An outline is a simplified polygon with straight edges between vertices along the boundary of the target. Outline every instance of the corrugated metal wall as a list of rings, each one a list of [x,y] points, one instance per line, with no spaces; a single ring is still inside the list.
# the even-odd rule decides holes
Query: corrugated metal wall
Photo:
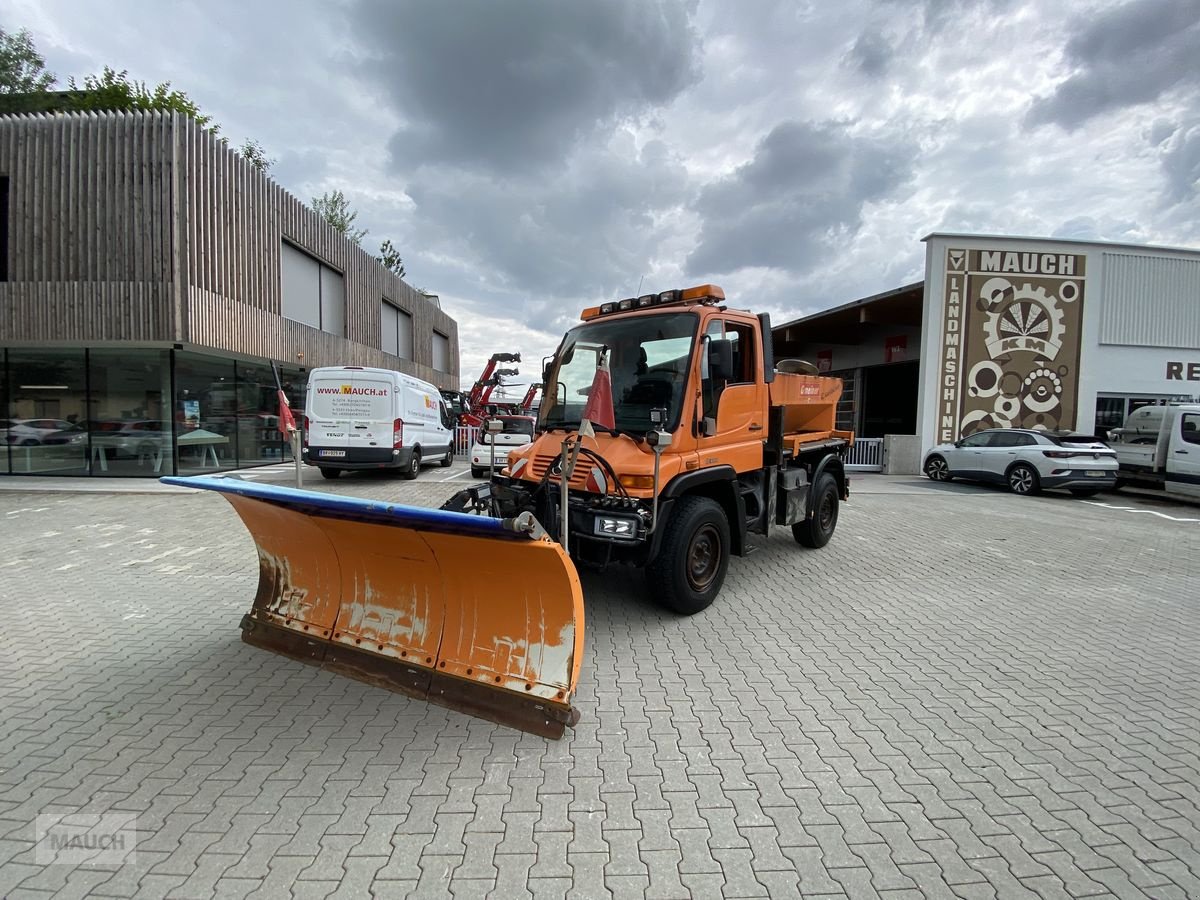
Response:
[[[1103,292],[1101,306],[1100,343],[1173,348],[1200,348],[1200,260],[1164,256],[1106,252],[1103,256]]]
[[[42,114],[0,118],[0,174],[9,176],[8,282],[0,283],[0,337],[33,341],[96,340],[171,340],[176,331],[171,299],[171,203],[170,122],[167,117],[119,113],[60,116]]]
[[[443,386],[458,388],[458,342],[456,322],[346,239],[301,202],[187,117],[136,113],[0,116],[0,173],[10,180],[9,281],[0,284],[0,340],[47,342],[113,340],[174,341],[310,366],[352,364],[398,368]],[[346,340],[281,318],[280,245],[285,238],[345,274]],[[403,360],[381,350],[381,303],[384,297],[413,316],[414,360]],[[451,338],[450,373],[433,370],[433,329]]]

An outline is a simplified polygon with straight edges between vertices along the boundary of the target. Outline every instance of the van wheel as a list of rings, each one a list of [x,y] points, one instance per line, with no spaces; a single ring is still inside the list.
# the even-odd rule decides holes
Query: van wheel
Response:
[[[687,496],[676,503],[666,527],[659,553],[646,569],[648,584],[657,602],[680,615],[692,615],[710,606],[720,592],[728,567],[730,552],[730,528],[722,507],[715,501],[707,497]]]
[[[454,461],[454,454],[453,447],[451,444],[439,465],[444,468],[451,467]]]
[[[421,461],[421,457],[419,449],[414,449],[409,464],[403,473],[403,477],[408,480],[413,480],[417,478],[420,472]]]
[[[835,530],[838,518],[839,506],[838,488],[835,478],[828,473],[824,473],[816,483],[812,498],[811,515],[805,521],[794,523],[791,528],[795,539],[802,546],[815,549],[823,547],[829,542]]]
[[[325,479],[334,480],[338,479],[341,474],[341,470],[327,467],[320,467],[319,471]]]

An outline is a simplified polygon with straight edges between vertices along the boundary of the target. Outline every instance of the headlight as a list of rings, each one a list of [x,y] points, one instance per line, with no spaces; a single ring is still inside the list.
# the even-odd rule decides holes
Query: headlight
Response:
[[[594,528],[594,534],[622,540],[637,540],[637,521],[631,518],[603,516],[596,516]]]

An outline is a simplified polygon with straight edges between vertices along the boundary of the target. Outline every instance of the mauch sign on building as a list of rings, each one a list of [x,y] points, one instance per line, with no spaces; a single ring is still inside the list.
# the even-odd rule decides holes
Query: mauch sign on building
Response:
[[[1070,428],[1075,424],[1086,257],[1082,255],[993,250],[947,249],[938,418],[938,440],[948,442],[989,427],[1017,427],[1043,429]]]

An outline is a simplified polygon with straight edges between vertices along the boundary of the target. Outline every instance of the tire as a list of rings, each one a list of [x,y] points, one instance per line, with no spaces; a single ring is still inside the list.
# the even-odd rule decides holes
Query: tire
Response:
[[[824,473],[818,480],[812,495],[812,515],[804,521],[792,524],[792,532],[795,540],[805,548],[819,549],[827,544],[835,532],[839,510],[839,499],[836,479],[830,473]]]
[[[707,497],[687,496],[676,502],[666,528],[658,554],[646,568],[648,584],[657,602],[680,615],[693,615],[710,606],[720,592],[728,567],[731,546],[729,525],[724,510],[717,502]]]
[[[1010,491],[1015,494],[1028,496],[1037,494],[1040,490],[1040,481],[1037,472],[1031,467],[1024,463],[1017,463],[1009,469],[1006,477]]]
[[[440,466],[444,468],[451,467],[454,461],[454,455],[453,444],[447,450],[445,455],[440,462]]]
[[[420,473],[421,459],[420,449],[414,448],[408,465],[403,471],[403,477],[407,480],[415,480]]]
[[[480,478],[484,477],[484,470],[472,466],[471,471],[471,478]]]
[[[935,455],[930,457],[926,462],[924,469],[925,474],[932,480],[936,481],[947,482],[951,481],[953,476],[951,475],[947,464],[944,458],[939,455]]]
[[[320,467],[320,473],[325,479],[334,480],[338,479],[342,473],[342,470],[328,467]]]
[[[1099,489],[1081,488],[1073,488],[1069,490],[1073,496],[1081,498],[1087,498],[1095,496],[1100,493]]]

